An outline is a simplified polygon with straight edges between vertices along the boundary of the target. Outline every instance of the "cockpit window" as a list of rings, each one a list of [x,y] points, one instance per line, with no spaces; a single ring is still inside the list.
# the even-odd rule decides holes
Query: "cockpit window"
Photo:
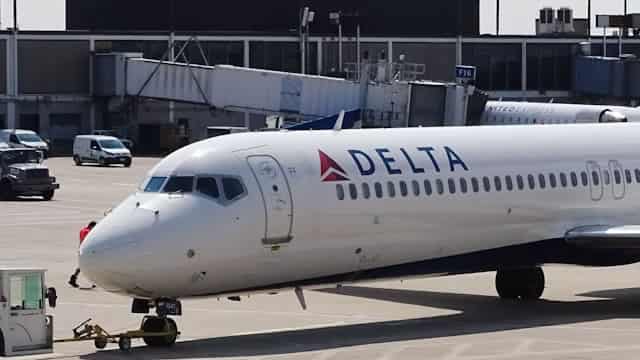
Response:
[[[164,193],[190,193],[193,191],[193,187],[194,177],[180,176],[173,176],[175,177],[170,177],[165,186],[163,190]]]
[[[197,181],[197,185],[196,187],[197,191],[203,194],[211,197],[217,200],[220,196],[220,193],[218,187],[216,179],[212,177],[200,177]]]
[[[144,188],[144,192],[160,192],[161,189],[166,179],[166,177],[152,177],[148,182]]]
[[[223,177],[222,180],[223,187],[225,196],[227,200],[233,200],[235,199],[244,193],[244,187],[241,182],[237,179],[228,177]]]

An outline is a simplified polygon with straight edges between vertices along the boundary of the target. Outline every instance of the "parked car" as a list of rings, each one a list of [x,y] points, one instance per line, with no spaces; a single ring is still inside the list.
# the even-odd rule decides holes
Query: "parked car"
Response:
[[[73,159],[76,165],[79,166],[86,162],[97,163],[102,166],[106,166],[112,164],[121,164],[126,167],[130,167],[132,163],[132,154],[118,138],[109,136],[93,135],[77,135],[74,141],[73,152]]]
[[[32,196],[41,196],[47,201],[52,199],[56,190],[60,187],[56,182],[56,178],[50,176],[48,167],[42,164],[42,152],[38,150],[26,148],[6,148],[0,150],[0,200],[9,200],[21,195]]]
[[[36,132],[30,130],[14,129],[7,129],[3,130],[0,130],[0,143],[6,143],[9,147],[16,148],[30,148],[42,151],[46,159],[48,157],[50,150],[48,143],[43,140]]]

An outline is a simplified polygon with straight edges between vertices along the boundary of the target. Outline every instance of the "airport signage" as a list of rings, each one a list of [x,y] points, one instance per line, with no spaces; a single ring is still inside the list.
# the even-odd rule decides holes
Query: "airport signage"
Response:
[[[476,78],[476,66],[457,65],[455,70],[456,72],[456,80],[459,82],[463,82],[474,81]]]

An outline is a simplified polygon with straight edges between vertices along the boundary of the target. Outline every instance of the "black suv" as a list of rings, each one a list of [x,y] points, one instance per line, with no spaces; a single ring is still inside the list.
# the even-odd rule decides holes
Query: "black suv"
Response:
[[[49,175],[49,170],[46,166],[42,164],[43,156],[41,152],[34,149],[20,148],[14,148],[10,149],[0,149],[0,200],[10,200],[20,195],[29,196],[41,196],[46,200],[52,200],[56,189],[60,187],[55,178]]]

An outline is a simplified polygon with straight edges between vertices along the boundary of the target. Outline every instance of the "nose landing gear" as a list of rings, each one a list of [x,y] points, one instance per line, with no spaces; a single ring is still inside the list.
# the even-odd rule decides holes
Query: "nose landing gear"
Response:
[[[151,347],[169,347],[175,344],[178,334],[179,334],[176,322],[172,319],[167,317],[151,316],[147,316],[143,318],[141,329],[144,334],[142,338],[145,344]]]
[[[181,316],[182,310],[180,301],[172,299],[157,299],[152,301],[141,299],[134,299],[132,306],[132,312],[148,314],[150,312],[150,308],[155,307],[157,316],[145,316],[142,321],[141,325],[142,339],[149,347],[170,347],[175,343],[179,333],[176,322],[167,316]]]

